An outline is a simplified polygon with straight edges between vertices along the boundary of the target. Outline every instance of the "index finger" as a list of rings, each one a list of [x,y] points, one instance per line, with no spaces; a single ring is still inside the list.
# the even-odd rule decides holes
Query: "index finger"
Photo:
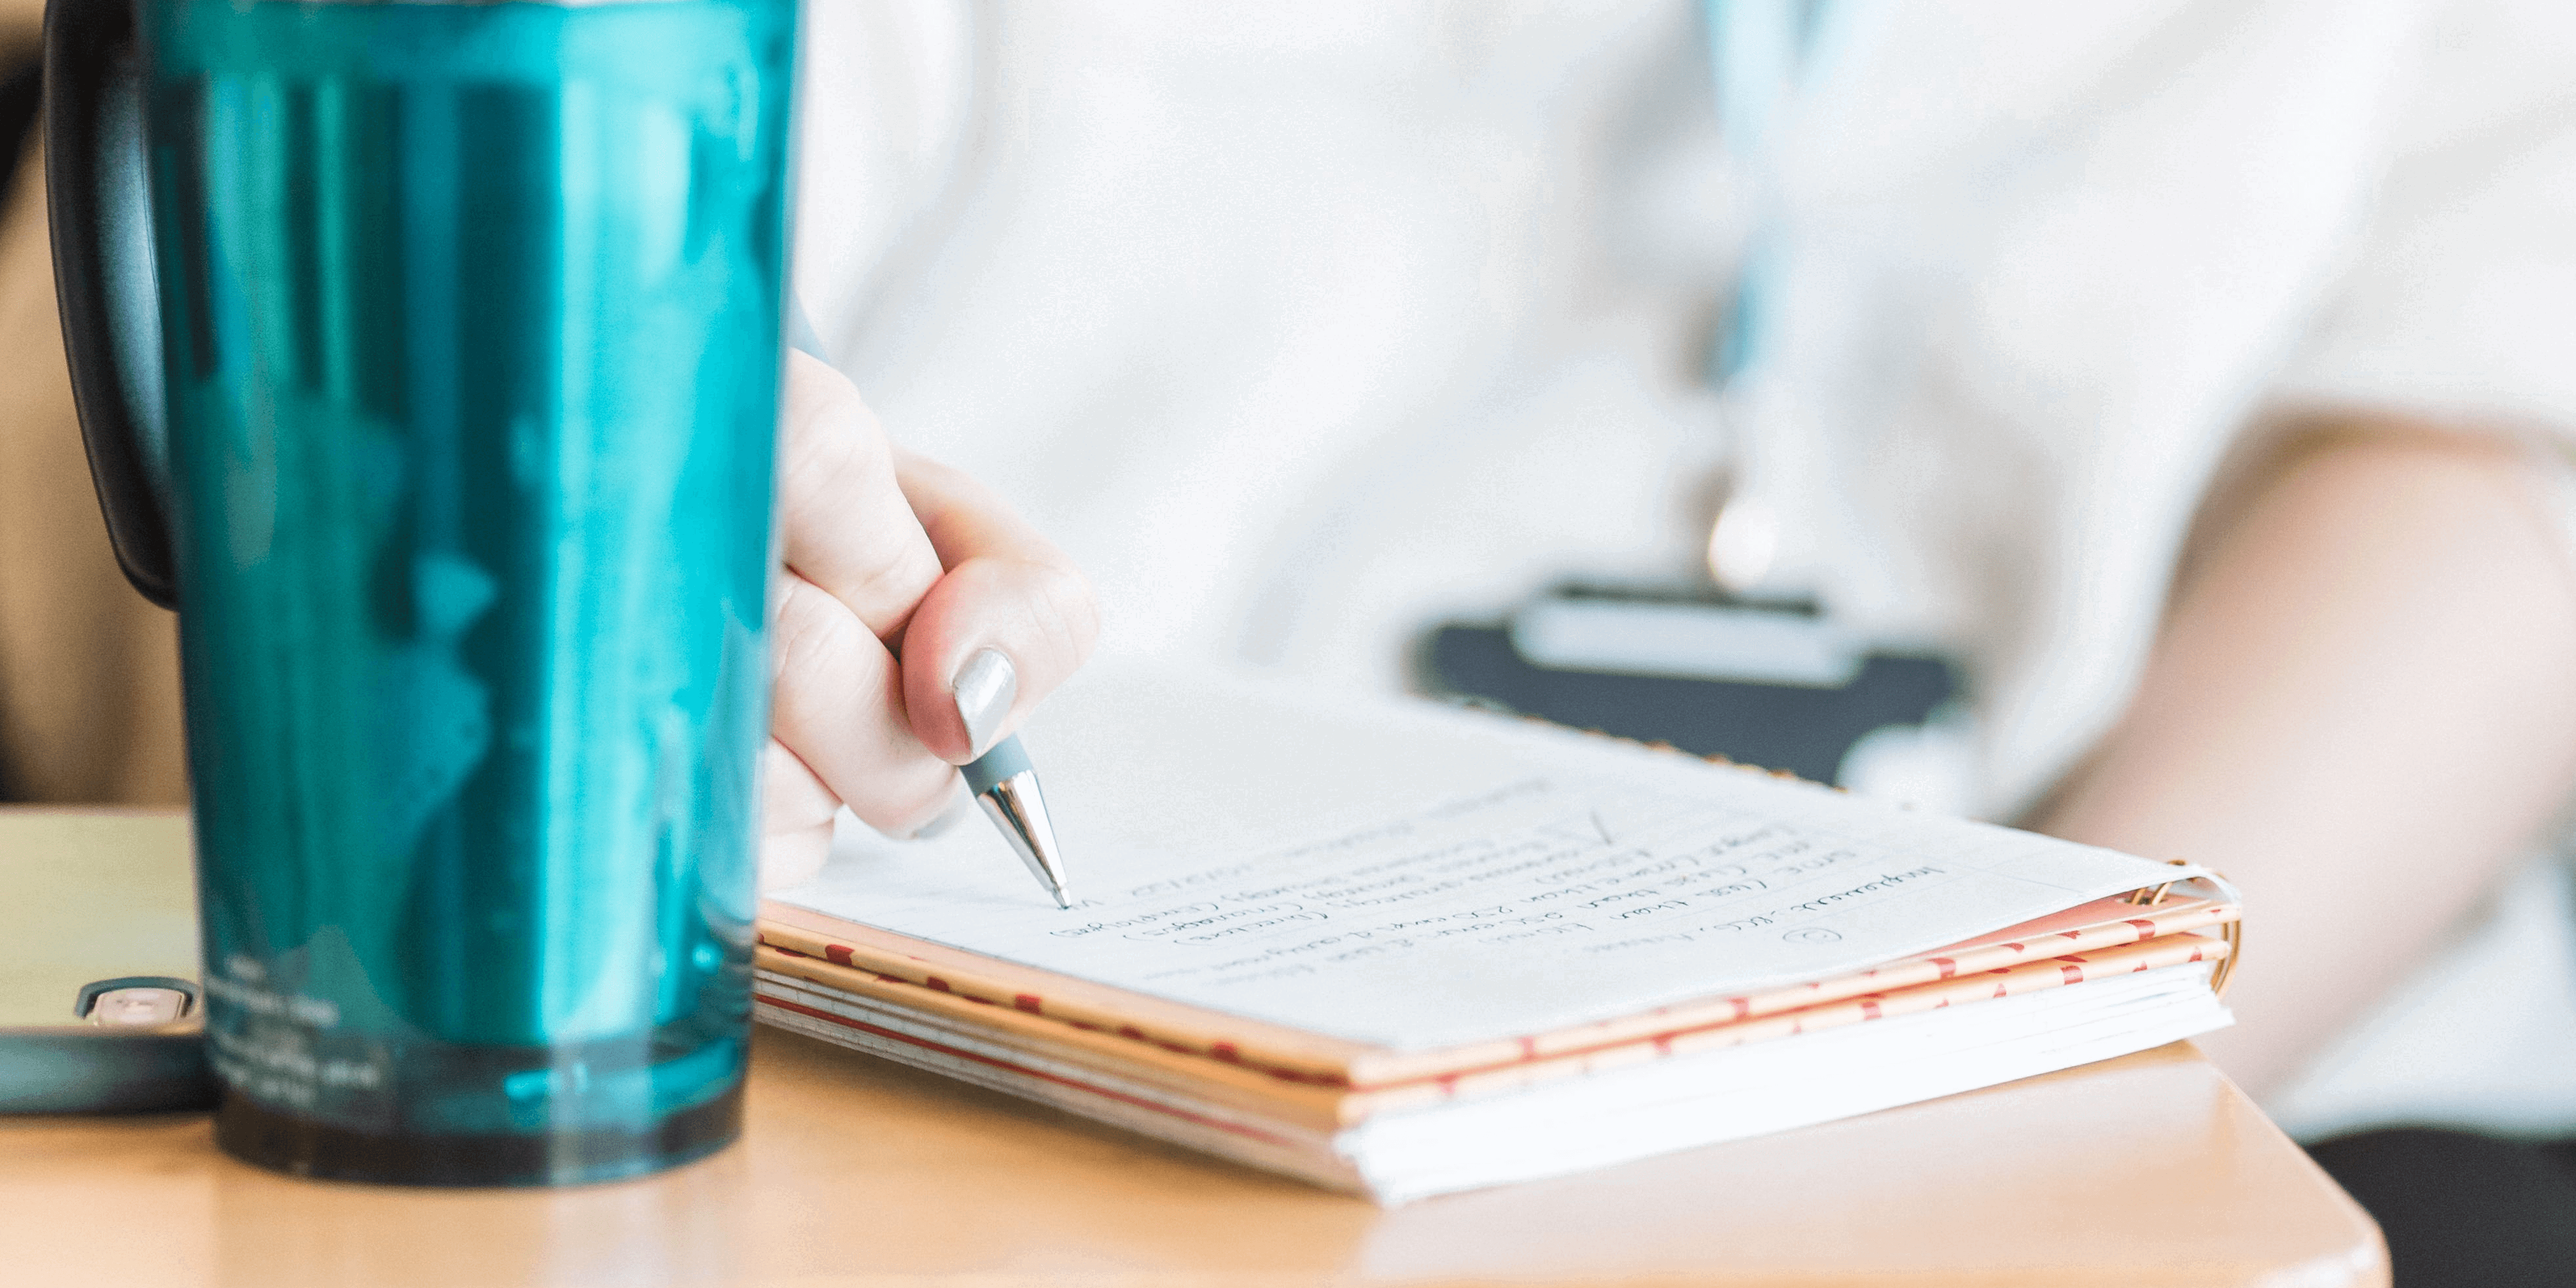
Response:
[[[845,376],[808,354],[790,352],[779,476],[785,563],[800,576],[849,608],[879,639],[891,646],[899,641],[916,606],[942,573],[940,557],[900,487],[893,450],[874,416]]]

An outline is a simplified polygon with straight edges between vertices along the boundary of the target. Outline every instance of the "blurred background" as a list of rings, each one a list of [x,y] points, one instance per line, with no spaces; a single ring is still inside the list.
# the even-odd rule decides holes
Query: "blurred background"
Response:
[[[2310,408],[2363,406],[2549,430],[2576,413],[2561,300],[2576,281],[2564,247],[2567,22],[2546,5],[2163,2],[2084,6],[1414,0],[1272,8],[1157,1],[1019,9],[965,0],[811,5],[796,276],[814,330],[901,440],[987,479],[1085,564],[1103,588],[1111,648],[1242,662],[1332,682],[1460,695],[1964,812],[2018,816],[2102,733],[2129,695],[2194,512],[2265,425]],[[54,336],[34,152],[22,146],[1,243],[0,792],[31,800],[182,800],[169,622],[116,585],[81,467]],[[32,60],[37,0],[0,0],[10,65]],[[23,69],[0,100],[12,138],[31,120],[35,83]]]
[[[1455,693],[1956,810],[2017,818],[2100,736],[2128,699],[2195,513],[2283,425],[2357,409],[2548,435],[2576,414],[2568,341],[2569,21],[2547,5],[2169,1],[2072,6],[1424,0],[1266,8],[1151,1],[1110,5],[849,4],[812,9],[797,275],[815,330],[902,440],[993,482],[1101,582],[1111,647],[1228,659],[1340,683]]]
[[[0,801],[177,805],[187,801],[180,729],[175,623],[124,585],[90,486],[63,359],[46,230],[40,153],[32,132],[38,109],[37,45],[43,0],[0,0],[0,147],[13,161],[0,209],[0,696]]]

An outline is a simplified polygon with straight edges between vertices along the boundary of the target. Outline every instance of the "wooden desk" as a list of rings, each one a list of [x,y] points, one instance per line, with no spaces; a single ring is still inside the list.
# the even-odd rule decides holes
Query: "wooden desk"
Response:
[[[1753,1141],[1711,1147],[1573,1178],[1442,1198],[1392,1212],[1135,1139],[1070,1117],[766,1028],[757,1040],[746,1140],[710,1161],[641,1181],[554,1192],[426,1192],[295,1181],[217,1155],[204,1116],[0,1120],[0,1283],[365,1288],[372,1285],[960,1284],[1069,1280],[1095,1284],[1410,1282],[2013,1285],[2385,1284],[2382,1246],[2370,1220],[2213,1069],[2184,1044],[2000,1088]]]

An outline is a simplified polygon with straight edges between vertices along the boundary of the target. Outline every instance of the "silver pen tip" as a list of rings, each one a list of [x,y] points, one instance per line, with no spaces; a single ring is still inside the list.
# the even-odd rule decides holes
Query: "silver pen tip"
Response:
[[[1071,908],[1060,851],[1034,770],[1022,770],[990,785],[976,797],[981,807],[991,817],[1014,851],[1063,910]]]

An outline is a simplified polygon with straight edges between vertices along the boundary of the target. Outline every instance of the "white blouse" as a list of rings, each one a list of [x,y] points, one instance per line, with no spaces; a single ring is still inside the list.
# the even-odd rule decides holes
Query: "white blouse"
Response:
[[[1980,800],[2003,815],[2040,793],[2114,718],[2137,676],[2191,515],[2233,449],[2276,412],[2354,405],[2439,417],[2556,446],[2576,437],[2576,9],[2553,0],[1994,0],[1974,5],[1851,4],[1846,36],[1774,133],[1777,161],[1758,183],[1720,147],[1699,13],[1684,0],[1318,0],[1293,6],[1153,0],[1006,6],[811,5],[796,276],[819,333],[901,439],[988,479],[1095,573],[1113,646],[1246,660],[1348,683],[1400,684],[1409,640],[1444,616],[1489,616],[1564,573],[1684,575],[1702,558],[1714,470],[1730,459],[1785,518],[1781,571],[1867,630],[1940,642],[1969,659],[1981,705]],[[1757,221],[1784,256],[1761,374],[1721,402],[1705,390],[1706,354],[1740,248]]]

